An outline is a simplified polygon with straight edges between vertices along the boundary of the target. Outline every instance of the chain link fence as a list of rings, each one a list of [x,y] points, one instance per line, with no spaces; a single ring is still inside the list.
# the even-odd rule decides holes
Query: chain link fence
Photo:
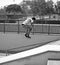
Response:
[[[25,32],[25,29],[22,26],[21,24],[25,20],[22,18],[23,15],[20,15],[20,14],[0,14],[0,32],[6,33],[6,32],[17,32],[19,34],[19,33],[24,33]],[[51,21],[51,24],[50,23],[46,24],[47,21],[45,21],[45,23],[42,23],[42,21],[41,21],[41,24],[34,24],[33,29],[32,29],[32,33],[60,34],[60,24],[52,24],[52,21]],[[8,15],[10,17],[13,16],[12,20],[11,18],[8,18]],[[16,17],[22,17],[18,19],[16,19]],[[15,20],[14,17],[15,17]],[[15,17],[15,16],[17,16]],[[50,21],[49,21],[50,22]],[[58,22],[58,21],[57,21]],[[59,22],[60,22],[60,21]]]
[[[53,34],[60,34],[60,25],[58,24],[34,24],[34,26],[32,30],[32,33],[40,33]],[[16,23],[0,23],[0,32],[6,33],[7,32],[17,32],[19,34],[20,33],[24,33],[25,31],[25,30],[20,23],[20,20],[14,20],[18,22]],[[23,21],[22,20],[22,22],[23,22]]]

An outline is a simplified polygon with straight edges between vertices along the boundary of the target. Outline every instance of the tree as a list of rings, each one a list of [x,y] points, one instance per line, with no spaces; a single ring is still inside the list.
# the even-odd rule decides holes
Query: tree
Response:
[[[17,19],[23,17],[23,11],[20,5],[14,4],[10,4],[12,5],[8,5],[6,8],[6,12],[10,14],[7,14],[7,18],[10,19]],[[8,21],[12,23],[13,22],[17,22],[14,20],[15,21],[10,20],[12,21]],[[16,15],[16,14],[20,14],[21,15]]]
[[[32,1],[26,0],[28,1],[24,1],[24,4],[23,9],[24,9],[26,13],[36,15],[44,15],[45,14],[46,4],[45,0],[30,0]],[[30,8],[30,10],[28,10],[27,6],[31,7]]]
[[[16,4],[14,4],[7,6],[6,11],[6,12],[11,13],[9,12],[13,12],[20,13],[18,12],[22,13],[23,13],[23,12],[20,6]]]
[[[54,13],[53,2],[52,0],[48,1],[46,3],[46,10],[47,14],[51,14]]]
[[[45,9],[46,5],[45,0],[36,0],[38,1],[33,1],[32,6],[31,4],[31,9],[34,15],[38,15],[36,14],[40,15],[44,15],[45,13]]]
[[[30,8],[31,2],[30,1],[26,1],[25,3],[24,0],[22,4],[21,4],[23,11],[26,16],[30,14],[32,14],[31,7]]]
[[[60,14],[60,1],[58,1],[57,4],[57,13]]]
[[[29,5],[31,9],[31,10],[28,11],[31,11],[32,14],[35,15],[44,15],[54,13],[53,2],[52,0],[46,2],[45,0],[35,0],[29,1],[30,0],[26,1],[24,6],[25,8],[26,14],[28,10],[27,9],[27,8],[25,7]],[[23,9],[24,9],[24,8],[23,7]]]
[[[27,1],[27,4],[29,4],[31,8],[31,10],[34,16],[35,15],[44,15],[45,13],[45,9],[46,5],[45,0],[31,0],[33,1],[28,2],[30,1]]]
[[[3,20],[0,20],[0,23],[4,23],[6,21],[4,20],[3,19],[6,19],[6,14],[5,16],[6,12],[5,9],[6,9],[5,5],[4,7],[0,9],[0,19],[1,19]]]

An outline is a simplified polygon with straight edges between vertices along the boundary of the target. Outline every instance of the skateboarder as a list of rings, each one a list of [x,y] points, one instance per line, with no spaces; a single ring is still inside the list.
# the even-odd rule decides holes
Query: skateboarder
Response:
[[[25,37],[30,38],[32,37],[29,36],[31,31],[33,27],[33,24],[36,19],[35,17],[31,17],[33,18],[28,18],[22,23],[23,29],[24,27],[26,31],[25,36]]]

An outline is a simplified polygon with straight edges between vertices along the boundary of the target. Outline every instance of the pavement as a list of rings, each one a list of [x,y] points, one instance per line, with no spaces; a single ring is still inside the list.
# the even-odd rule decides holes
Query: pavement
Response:
[[[9,50],[10,49],[15,50],[19,48],[20,50],[20,48],[24,49],[22,48],[26,49],[24,47],[28,46],[28,48],[30,44],[30,46],[33,45],[37,45],[35,44],[39,45],[37,44],[41,45],[48,44],[48,42],[59,40],[60,40],[60,35],[53,34],[47,35],[49,34],[42,34],[38,33],[29,35],[31,36],[31,39],[26,38],[24,35],[24,33],[20,33],[18,34],[13,32],[13,33],[8,32],[8,34],[6,31],[5,35],[3,32],[0,32],[0,50]],[[56,43],[55,42],[55,44],[56,44]]]

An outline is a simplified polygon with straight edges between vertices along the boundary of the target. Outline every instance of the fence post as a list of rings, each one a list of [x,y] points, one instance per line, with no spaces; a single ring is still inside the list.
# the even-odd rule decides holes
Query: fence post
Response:
[[[4,34],[5,32],[5,24],[7,20],[7,14],[4,14],[5,17],[6,15],[6,19],[4,19]]]
[[[4,34],[5,32],[5,21],[7,20],[4,20]]]
[[[18,21],[18,35],[19,33],[19,19]]]
[[[43,32],[43,22],[42,24],[42,34]]]
[[[34,25],[33,23],[32,29],[32,33],[34,36]]]
[[[8,51],[6,49],[6,57],[8,55]]]
[[[50,25],[51,13],[49,15],[49,21],[48,32],[48,36],[50,33]]]
[[[50,24],[49,22],[48,29],[48,36],[50,33]]]

